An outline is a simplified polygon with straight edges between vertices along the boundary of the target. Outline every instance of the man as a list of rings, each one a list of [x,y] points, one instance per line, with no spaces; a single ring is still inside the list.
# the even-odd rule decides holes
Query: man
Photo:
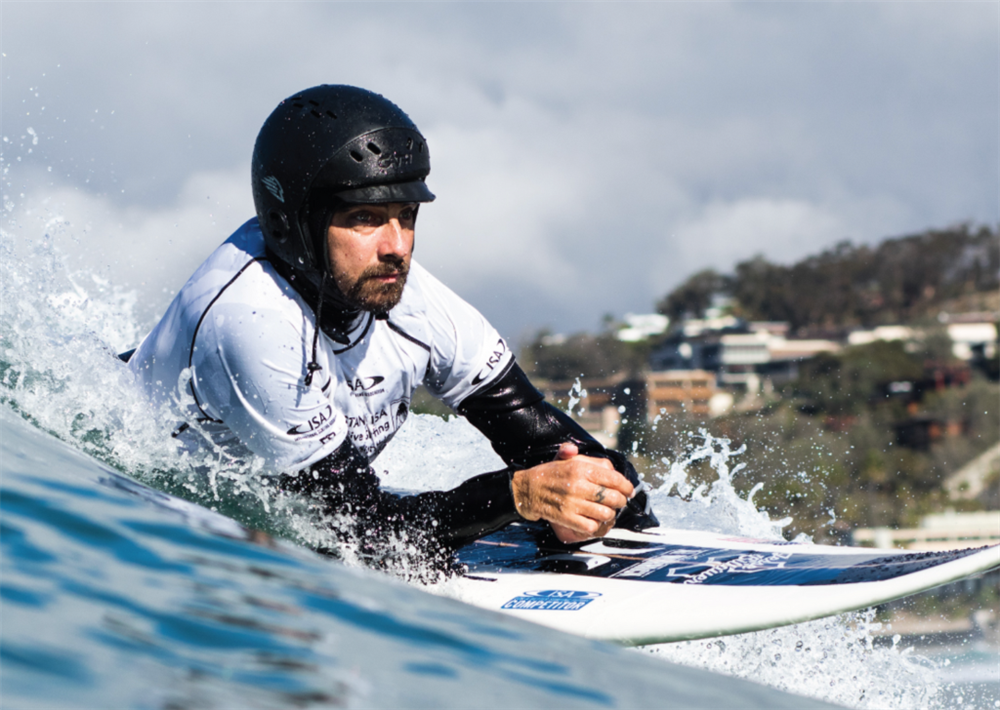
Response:
[[[175,402],[185,422],[173,433],[190,447],[210,440],[232,457],[259,456],[286,489],[311,496],[329,512],[349,518],[349,532],[371,543],[408,531],[430,533],[435,543],[451,549],[517,520],[547,520],[560,540],[570,543],[602,536],[617,522],[635,529],[656,525],[634,470],[621,454],[603,448],[567,416],[546,403],[521,370],[505,342],[483,317],[411,259],[418,208],[435,197],[424,183],[431,167],[426,142],[410,119],[396,106],[379,95],[354,87],[325,85],[306,90],[282,102],[262,126],[253,153],[252,182],[257,214],[216,250],[183,287],[164,316],[130,358],[130,365],[154,403]],[[370,464],[406,420],[413,391],[421,383],[486,435],[508,468],[475,476],[453,490],[400,497],[382,490]]]

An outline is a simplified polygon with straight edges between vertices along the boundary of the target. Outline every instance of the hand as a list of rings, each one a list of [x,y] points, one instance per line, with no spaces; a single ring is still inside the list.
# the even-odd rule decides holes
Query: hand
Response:
[[[549,522],[561,542],[572,543],[603,536],[613,527],[618,509],[626,505],[628,499],[633,493],[633,486],[626,478],[616,471],[609,460],[581,456],[575,444],[567,442],[561,446],[555,460],[529,469],[515,472],[512,485],[516,507],[520,515],[529,520],[545,519]]]

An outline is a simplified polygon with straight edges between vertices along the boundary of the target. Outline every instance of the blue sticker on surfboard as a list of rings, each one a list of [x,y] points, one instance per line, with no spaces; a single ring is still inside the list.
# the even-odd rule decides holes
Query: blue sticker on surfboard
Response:
[[[505,603],[501,608],[510,610],[563,611],[578,611],[602,595],[595,592],[572,590],[541,590],[539,591],[527,591]]]

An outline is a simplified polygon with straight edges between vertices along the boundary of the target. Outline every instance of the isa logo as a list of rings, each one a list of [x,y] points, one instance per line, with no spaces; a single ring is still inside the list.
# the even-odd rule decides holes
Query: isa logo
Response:
[[[529,591],[506,602],[500,609],[525,610],[564,611],[578,611],[597,598],[602,595],[594,592],[571,590],[542,590],[540,591]]]

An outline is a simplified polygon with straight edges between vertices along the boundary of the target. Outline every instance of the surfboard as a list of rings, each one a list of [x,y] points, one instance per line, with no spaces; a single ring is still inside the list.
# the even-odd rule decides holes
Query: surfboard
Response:
[[[655,528],[639,533],[615,529],[602,539],[577,545],[561,545],[545,523],[516,523],[457,550],[456,558],[464,572],[441,590],[471,605],[510,614],[570,633],[626,645],[640,645],[734,634],[777,627],[869,607],[1000,567],[1000,545],[970,550],[919,553],[854,547],[825,546],[748,538],[696,531]],[[222,536],[291,548],[295,546],[248,529],[233,519],[106,469],[98,481],[182,516],[189,524]]]
[[[577,545],[562,545],[544,525],[526,523],[513,525],[458,550],[457,558],[467,569],[451,592],[463,601],[578,635],[633,646],[727,635],[772,628],[870,607],[1000,567],[1000,545],[940,552],[908,552],[869,548],[830,546],[753,539],[705,532],[656,528],[639,533],[615,529],[603,539]]]

